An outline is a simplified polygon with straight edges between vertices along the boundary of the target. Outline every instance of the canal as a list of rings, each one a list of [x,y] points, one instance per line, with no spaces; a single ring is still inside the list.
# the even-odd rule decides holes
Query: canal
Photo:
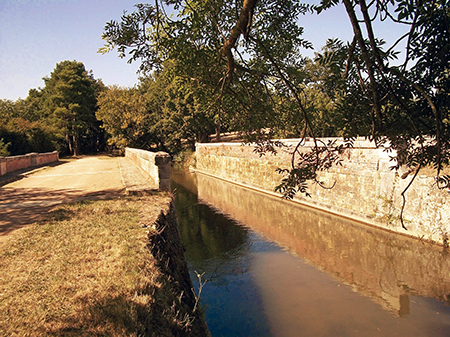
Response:
[[[191,278],[197,291],[201,290],[201,304],[205,312],[207,323],[213,337],[231,336],[450,336],[450,257],[447,250],[416,240],[394,234],[321,212],[200,174],[192,174],[173,169],[172,182],[181,234]]]

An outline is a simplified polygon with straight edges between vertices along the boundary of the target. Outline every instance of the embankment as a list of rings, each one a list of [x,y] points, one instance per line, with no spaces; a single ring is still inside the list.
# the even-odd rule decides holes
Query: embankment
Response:
[[[173,336],[210,336],[204,317],[199,308],[199,306],[192,282],[190,278],[184,254],[175,207],[172,201],[165,210],[161,212],[157,220],[153,225],[155,231],[151,231],[149,235],[149,249],[156,260],[159,268],[165,277],[165,282],[163,282],[163,287],[169,287],[168,291],[174,296],[168,298],[172,303],[171,310],[167,312],[162,312],[168,326],[172,326]]]
[[[175,208],[172,200],[160,213],[156,221],[150,225],[153,230],[149,232],[149,240],[148,247],[157,262],[157,265],[164,277],[162,284],[162,292],[170,295],[161,296],[167,303],[161,305],[161,320],[172,330],[173,336],[210,336],[205,320],[199,306],[198,300],[188,271]],[[126,148],[126,155],[139,169],[143,173],[154,182],[160,191],[170,191],[171,156],[161,151],[156,153],[138,149]],[[126,186],[133,185],[136,180],[136,173],[123,176],[124,181]],[[149,205],[149,209],[141,209],[141,214],[144,218],[153,211],[154,205]],[[122,166],[122,176],[125,170]],[[158,297],[155,293],[155,302]],[[164,309],[169,306],[170,310]]]
[[[31,167],[35,167],[58,161],[59,159],[59,155],[57,151],[46,153],[31,153],[24,155],[4,157],[0,157],[0,177],[8,173]]]
[[[406,200],[403,217],[407,230],[402,228],[399,218],[403,200],[401,193],[410,182],[413,176],[401,179],[401,172],[391,170],[390,154],[368,141],[359,140],[354,143],[354,147],[345,150],[341,157],[343,164],[319,173],[319,179],[326,186],[335,186],[329,190],[312,183],[307,187],[311,198],[298,195],[294,201],[325,211],[347,217],[388,230],[442,244],[447,244],[450,231],[450,201],[449,192],[437,188],[433,177],[419,175],[405,194]],[[282,176],[276,172],[276,168],[289,168],[291,160],[291,154],[298,140],[282,140],[288,146],[276,155],[268,154],[261,157],[254,152],[254,146],[245,146],[235,143],[196,144],[196,171],[207,174],[249,187],[273,193],[275,187],[281,182]],[[309,150],[313,144],[307,141],[301,148],[301,152]],[[330,139],[323,139],[324,143]]]

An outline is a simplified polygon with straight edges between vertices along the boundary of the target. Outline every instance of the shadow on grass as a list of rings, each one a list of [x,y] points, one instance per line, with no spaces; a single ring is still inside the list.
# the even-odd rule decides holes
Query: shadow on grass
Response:
[[[189,309],[181,300],[183,295],[176,297],[167,280],[165,279],[162,287],[146,287],[142,289],[134,289],[134,298],[125,294],[114,297],[110,296],[102,297],[89,297],[79,298],[78,301],[84,302],[81,310],[75,314],[52,322],[46,326],[42,327],[42,333],[46,335],[59,336],[154,336],[162,337],[167,336],[201,336],[191,330],[193,319]],[[141,295],[143,300],[139,299],[137,294]],[[150,297],[151,301],[144,301]]]
[[[125,194],[123,189],[118,190],[114,189],[87,193],[81,190],[72,189],[49,190],[41,188],[14,188],[2,187],[0,190],[0,241],[2,240],[2,236],[6,236],[13,231],[40,220],[43,214],[47,214],[54,209],[57,205],[87,200],[98,200],[114,198]],[[56,221],[58,217],[69,217],[70,215],[67,211],[61,210],[56,210],[49,215],[55,218]]]

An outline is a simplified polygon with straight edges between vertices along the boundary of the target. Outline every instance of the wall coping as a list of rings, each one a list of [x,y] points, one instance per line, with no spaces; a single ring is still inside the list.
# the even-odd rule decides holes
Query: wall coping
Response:
[[[384,150],[387,146],[376,146],[375,142],[369,140],[362,137],[358,137],[353,143],[353,148],[372,149],[377,149]],[[249,146],[255,146],[257,143],[249,143],[249,144],[241,142],[221,142],[217,143],[196,143],[195,147],[211,147],[226,146],[230,147]],[[286,139],[273,139],[273,141],[280,141],[289,146],[295,146],[303,140],[299,138],[290,138]],[[336,141],[336,145],[344,144],[344,139],[341,137],[326,137],[322,138],[316,138],[326,144],[330,141]],[[303,147],[313,147],[314,143],[310,138],[306,138],[306,140],[302,146]]]

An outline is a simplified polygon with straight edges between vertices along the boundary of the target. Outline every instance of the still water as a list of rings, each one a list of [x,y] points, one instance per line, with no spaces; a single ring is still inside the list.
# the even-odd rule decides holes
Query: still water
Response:
[[[181,234],[190,273],[196,289],[206,281],[201,290],[201,301],[212,337],[228,336],[450,336],[450,255],[447,250],[307,208],[200,174],[191,174],[173,169],[172,182]]]

